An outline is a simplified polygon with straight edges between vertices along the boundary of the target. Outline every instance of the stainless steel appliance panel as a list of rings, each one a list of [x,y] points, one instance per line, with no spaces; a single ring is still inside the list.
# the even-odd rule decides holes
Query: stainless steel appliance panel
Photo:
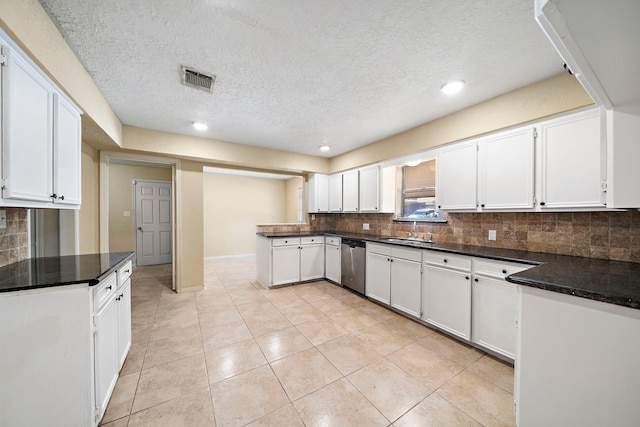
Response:
[[[341,285],[363,295],[365,294],[365,267],[366,253],[364,241],[345,239],[343,237],[341,248]]]

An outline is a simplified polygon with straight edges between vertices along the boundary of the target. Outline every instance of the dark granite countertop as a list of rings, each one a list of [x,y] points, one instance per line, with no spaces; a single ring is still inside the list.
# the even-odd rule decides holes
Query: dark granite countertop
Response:
[[[54,257],[32,258],[10,264],[0,268],[0,292],[5,292],[61,286],[73,284],[86,283],[90,286],[96,285],[102,277],[110,273],[133,256],[133,252],[114,252],[83,255]]]
[[[389,242],[383,237],[367,234],[359,234],[335,232],[316,233],[259,233],[265,237],[291,237],[323,234],[387,244],[392,244],[490,259],[528,264],[536,266],[527,270],[508,276],[507,281],[518,284],[632,308],[640,310],[640,263],[634,263],[523,251],[477,246],[443,243],[430,244],[419,240],[408,240],[404,242]]]

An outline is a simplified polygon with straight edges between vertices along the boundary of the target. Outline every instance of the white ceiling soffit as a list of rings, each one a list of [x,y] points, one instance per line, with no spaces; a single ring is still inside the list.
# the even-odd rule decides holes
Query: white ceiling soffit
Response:
[[[203,172],[208,173],[212,173],[243,176],[268,179],[287,180],[298,176],[292,175],[280,174],[263,172],[249,171],[244,170],[223,168],[213,167],[208,167],[203,167]]]
[[[127,125],[326,157],[332,157],[561,72],[561,60],[534,21],[533,0],[410,0],[400,1],[378,0],[278,0],[266,1],[230,0],[152,1],[130,0],[89,1],[83,0],[40,0],[119,118]],[[212,94],[181,85],[181,65],[217,76]],[[441,94],[439,89],[447,80],[463,79],[467,84],[462,93],[452,97]],[[208,131],[198,132],[190,126],[193,121],[208,123]],[[331,151],[323,153],[317,149],[322,145],[331,145]]]

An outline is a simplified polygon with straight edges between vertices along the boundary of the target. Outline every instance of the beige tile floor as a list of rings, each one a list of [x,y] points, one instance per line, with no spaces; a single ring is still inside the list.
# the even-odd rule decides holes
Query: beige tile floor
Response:
[[[255,281],[255,258],[205,260],[205,289],[199,293],[176,294],[170,290],[170,265],[137,268],[132,277],[132,321],[133,343],[102,422],[106,426],[368,426],[513,426],[513,368],[485,354],[325,281],[321,281],[268,291]]]

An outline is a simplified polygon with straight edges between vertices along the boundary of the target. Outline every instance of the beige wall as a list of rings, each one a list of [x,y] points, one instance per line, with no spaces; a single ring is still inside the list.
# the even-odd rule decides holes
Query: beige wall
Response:
[[[330,171],[334,172],[348,169],[422,151],[429,148],[517,125],[559,113],[593,104],[593,102],[576,79],[566,72],[551,78],[508,93],[409,130],[349,152],[331,159]]]
[[[109,166],[109,250],[113,252],[122,251],[133,251],[134,247],[132,229],[134,217],[134,210],[132,204],[132,181],[135,179],[146,179],[172,181],[172,169],[155,167],[117,164],[111,163]],[[127,217],[123,215],[124,211],[129,211],[131,216]]]
[[[180,208],[177,226],[180,231],[177,251],[179,255],[177,270],[176,291],[181,292],[199,290],[203,288],[203,270],[204,266],[203,253],[203,165],[197,162],[187,161],[182,161],[180,171],[180,186],[177,190]]]
[[[99,161],[99,152],[85,143],[82,143],[82,204],[79,214],[79,254],[100,253],[99,236]]]
[[[129,126],[123,126],[124,149],[148,152],[197,160],[208,160],[220,165],[238,165],[252,168],[293,172],[315,171],[320,172],[327,172],[329,165],[329,160],[324,158],[262,148],[216,140],[163,132]]]
[[[211,173],[204,173],[204,256],[225,256],[255,253],[255,236],[256,224],[267,223],[281,223],[286,221],[286,193],[287,181],[279,180]]]
[[[285,222],[290,223],[298,223],[298,189],[303,187],[304,181],[302,177],[296,177],[290,179],[286,181],[286,202]],[[303,205],[303,211],[306,211],[306,207]]]

